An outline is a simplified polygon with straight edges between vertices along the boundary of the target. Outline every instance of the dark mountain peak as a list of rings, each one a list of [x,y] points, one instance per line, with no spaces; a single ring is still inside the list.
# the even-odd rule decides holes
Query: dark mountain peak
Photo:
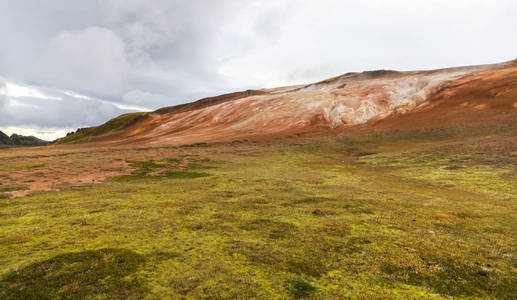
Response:
[[[0,133],[0,145],[4,144],[8,144],[10,141],[10,140],[9,136],[4,133],[1,130]]]
[[[48,144],[49,142],[40,139],[33,136],[25,136],[13,133],[10,137],[6,134],[1,131],[0,132],[0,147],[6,147],[29,146],[42,146]]]

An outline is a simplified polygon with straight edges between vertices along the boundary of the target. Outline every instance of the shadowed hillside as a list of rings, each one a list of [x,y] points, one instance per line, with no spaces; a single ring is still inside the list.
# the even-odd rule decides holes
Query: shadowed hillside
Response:
[[[39,139],[33,136],[25,136],[16,134],[12,134],[10,137],[2,132],[0,130],[0,148],[12,147],[29,146],[40,146],[47,145],[49,142]]]

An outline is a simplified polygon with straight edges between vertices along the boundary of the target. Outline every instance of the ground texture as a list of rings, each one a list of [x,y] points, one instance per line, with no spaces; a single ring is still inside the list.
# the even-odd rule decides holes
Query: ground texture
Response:
[[[110,148],[49,147],[0,152],[0,299],[49,299],[72,298],[101,299],[282,299],[299,298],[322,299],[410,299],[485,298],[516,299],[517,290],[517,125],[502,123],[413,130],[385,130],[381,132],[319,139],[289,139],[273,142],[236,141],[229,143],[171,146]]]

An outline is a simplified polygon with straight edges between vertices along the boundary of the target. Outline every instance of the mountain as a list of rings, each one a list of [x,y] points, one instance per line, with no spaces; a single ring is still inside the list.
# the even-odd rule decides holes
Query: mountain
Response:
[[[0,130],[0,147],[6,147],[29,146],[40,146],[47,145],[49,142],[39,139],[33,136],[25,136],[16,134],[12,134],[10,137],[2,132]]]
[[[345,133],[359,130],[370,131],[464,125],[496,122],[501,123],[517,121],[517,60],[505,63],[424,71],[414,71],[404,72],[384,70],[349,73],[311,84],[239,92],[202,99],[192,103],[162,108],[152,112],[127,114],[111,120],[101,126],[81,129],[56,142],[63,143],[93,142],[101,145],[179,144],[247,139],[253,140],[305,136],[316,136]]]
[[[0,132],[0,145],[9,144],[11,142],[9,136],[5,134],[1,131]]]

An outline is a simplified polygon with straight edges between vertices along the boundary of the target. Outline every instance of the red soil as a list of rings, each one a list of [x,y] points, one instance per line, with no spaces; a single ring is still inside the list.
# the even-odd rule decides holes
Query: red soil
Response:
[[[500,64],[416,72],[377,71],[358,73],[349,73],[313,84],[265,90],[240,92],[203,99],[193,103],[160,109],[147,114],[122,130],[100,137],[92,146],[179,144],[203,142],[230,141],[240,139],[265,140],[286,137],[326,135],[330,134],[369,130],[400,129],[433,126],[455,125],[472,122],[503,122],[516,120],[517,100],[517,61]]]

